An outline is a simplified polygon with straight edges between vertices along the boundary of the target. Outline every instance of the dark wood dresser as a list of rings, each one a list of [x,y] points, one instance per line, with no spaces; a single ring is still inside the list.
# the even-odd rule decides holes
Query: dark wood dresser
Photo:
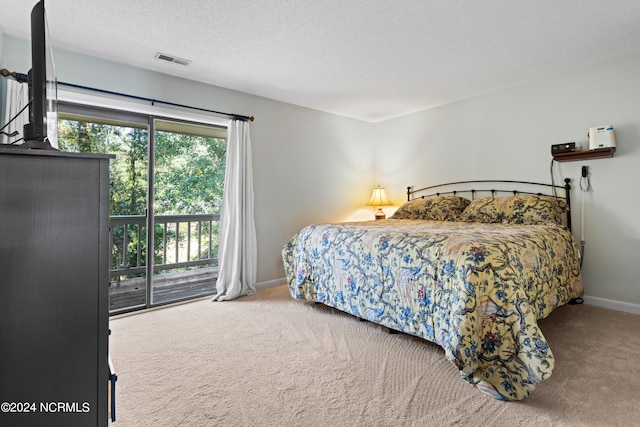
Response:
[[[24,149],[0,146],[0,405],[0,426],[106,426],[108,422],[108,393],[110,374],[108,364],[108,353],[109,207],[109,163],[112,156],[66,153],[54,150]]]

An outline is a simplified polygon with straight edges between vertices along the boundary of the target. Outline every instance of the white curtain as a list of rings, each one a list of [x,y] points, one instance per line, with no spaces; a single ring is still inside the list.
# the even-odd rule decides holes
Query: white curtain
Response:
[[[2,127],[18,114],[19,111],[27,105],[29,100],[28,95],[28,85],[20,83],[10,78],[6,78],[6,85],[5,108],[5,115],[2,122]],[[9,137],[3,133],[0,140],[1,144],[10,144],[23,136],[23,127],[28,121],[29,110],[27,108],[6,127],[2,131],[10,134],[16,130],[19,136]],[[18,142],[20,145],[23,141]]]
[[[219,301],[230,300],[238,297],[255,293],[255,286],[257,266],[257,251],[256,234],[254,218],[254,199],[252,169],[252,159],[249,126],[248,121],[230,120],[227,129],[227,147],[224,192],[221,212],[219,232],[219,274],[216,285],[217,292],[212,301]]]

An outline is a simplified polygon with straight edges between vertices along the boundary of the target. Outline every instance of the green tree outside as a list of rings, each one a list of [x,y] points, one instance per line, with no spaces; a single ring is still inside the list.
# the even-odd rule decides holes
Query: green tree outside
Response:
[[[213,214],[221,212],[225,167],[226,139],[159,131],[155,135],[154,211],[156,215]],[[110,192],[110,215],[145,215],[147,203],[148,169],[148,132],[146,128],[131,127],[76,120],[60,119],[58,125],[58,144],[62,151],[110,154],[115,154],[116,158],[112,161],[110,169],[112,186]],[[144,264],[146,248],[145,242],[139,242],[138,235],[144,236],[144,230],[128,229],[127,234],[129,259],[123,261],[118,253],[113,253],[113,267],[120,265],[135,265],[140,258]],[[163,228],[157,224],[154,231],[155,253],[155,263],[162,263]],[[124,239],[125,230],[114,230],[114,247]],[[205,249],[217,255],[217,222],[213,247]],[[184,241],[186,233],[180,233],[183,245],[191,243]],[[175,236],[175,230],[169,230],[171,237]],[[138,255],[138,243],[142,251]],[[209,233],[205,228],[202,233]]]

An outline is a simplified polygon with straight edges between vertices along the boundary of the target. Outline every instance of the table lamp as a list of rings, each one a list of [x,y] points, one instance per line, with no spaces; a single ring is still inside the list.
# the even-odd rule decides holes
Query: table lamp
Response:
[[[373,189],[373,192],[371,198],[367,204],[367,206],[373,206],[377,208],[375,215],[375,220],[385,219],[386,217],[385,213],[382,210],[381,206],[389,206],[393,205],[389,199],[386,193],[385,189],[379,186]]]

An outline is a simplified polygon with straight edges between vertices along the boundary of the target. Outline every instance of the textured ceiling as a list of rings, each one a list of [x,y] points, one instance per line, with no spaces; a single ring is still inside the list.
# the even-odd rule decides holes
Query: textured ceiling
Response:
[[[236,0],[232,2],[209,0],[46,0],[51,40],[57,47],[315,109],[372,122],[399,116],[640,51],[640,0],[487,0],[479,1],[443,0]],[[35,0],[0,0],[0,26],[5,34],[28,39],[29,15]],[[154,56],[159,52],[190,60],[189,67],[158,61]]]

